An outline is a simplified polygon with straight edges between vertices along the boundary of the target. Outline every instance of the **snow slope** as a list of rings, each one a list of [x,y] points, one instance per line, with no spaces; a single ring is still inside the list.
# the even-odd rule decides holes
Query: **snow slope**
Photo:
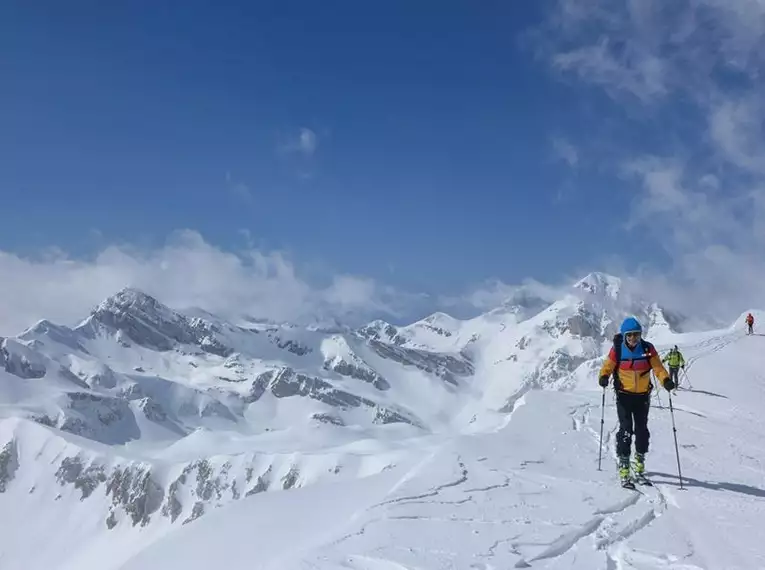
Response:
[[[260,568],[423,568],[460,567],[491,568],[511,564],[563,564],[572,555],[598,561],[602,568],[630,568],[624,541],[605,539],[603,548],[582,554],[592,537],[636,523],[635,540],[667,518],[671,488],[625,506],[623,512],[599,513],[625,492],[612,486],[610,473],[593,473],[600,401],[593,376],[619,321],[627,312],[639,315],[662,350],[678,342],[686,351],[696,392],[679,393],[676,418],[695,436],[687,450],[691,476],[699,482],[722,481],[761,490],[762,466],[741,459],[725,438],[734,433],[750,450],[763,429],[756,413],[762,401],[753,354],[760,337],[743,337],[743,315],[731,329],[702,333],[677,333],[677,321],[655,304],[623,295],[618,278],[591,273],[551,304],[524,292],[484,315],[462,321],[440,313],[391,333],[381,322],[357,330],[255,322],[229,323],[201,310],[178,312],[139,291],[126,289],[105,300],[74,329],[42,320],[15,338],[0,339],[0,512],[12,515],[0,518],[0,569],[151,568],[188,554],[188,569],[230,556],[235,569],[236,537],[247,536],[246,547],[258,546]],[[674,459],[665,410],[653,409],[654,448],[649,465],[671,476]],[[709,369],[732,362],[742,379],[742,393],[719,399]],[[717,455],[750,469],[735,480],[716,475]],[[580,541],[581,525],[597,519],[597,529]],[[612,405],[607,412],[609,446],[615,421]],[[237,526],[262,529],[246,536]],[[710,466],[700,461],[711,450]]]
[[[676,337],[691,361],[684,388],[672,399],[684,482],[680,490],[667,392],[656,394],[651,413],[652,446],[647,467],[656,487],[640,487],[638,492],[620,489],[615,478],[613,442],[616,425],[615,411],[609,395],[605,412],[604,470],[597,471],[600,394],[593,377],[570,392],[530,391],[518,402],[507,425],[496,432],[444,438],[419,449],[416,461],[348,485],[326,485],[247,499],[180,530],[117,568],[124,570],[160,570],[170,566],[192,570],[222,565],[232,570],[248,568],[395,570],[534,568],[608,569],[747,570],[765,567],[760,531],[765,510],[765,422],[761,413],[765,397],[765,377],[758,357],[765,339],[761,336],[745,337],[739,325],[725,331]]]

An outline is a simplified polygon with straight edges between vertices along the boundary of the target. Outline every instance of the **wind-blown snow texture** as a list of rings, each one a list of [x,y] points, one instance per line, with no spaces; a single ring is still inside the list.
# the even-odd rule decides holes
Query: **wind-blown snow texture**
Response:
[[[530,295],[466,322],[439,313],[404,328],[377,321],[357,331],[227,323],[208,315],[183,315],[130,288],[101,303],[77,328],[69,329],[44,321],[13,339],[3,339],[0,354],[0,555],[0,568],[138,570],[211,568],[410,570],[458,568],[748,569],[765,567],[756,532],[765,513],[765,420],[761,419],[765,384],[758,358],[762,337],[743,335],[743,317],[728,329],[701,333],[678,332],[677,321],[651,302],[622,298],[618,279],[594,273],[572,287],[570,294],[549,305]],[[601,395],[595,373],[622,316],[636,313],[648,327],[647,335],[661,350],[678,343],[690,361],[686,383],[673,399],[686,490],[679,490],[667,392],[654,395],[648,470],[657,486],[628,492],[616,484],[613,461],[616,418],[610,391],[605,412],[604,471],[597,471]]]

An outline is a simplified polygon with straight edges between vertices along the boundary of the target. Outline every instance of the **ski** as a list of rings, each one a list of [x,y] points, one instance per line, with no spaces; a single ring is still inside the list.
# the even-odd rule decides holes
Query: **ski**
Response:
[[[633,481],[629,479],[623,479],[625,480],[621,480],[621,486],[626,489],[635,490],[636,490],[636,487]]]
[[[637,484],[642,485],[649,486],[653,486],[653,483],[643,475],[638,475],[636,474],[633,479]]]

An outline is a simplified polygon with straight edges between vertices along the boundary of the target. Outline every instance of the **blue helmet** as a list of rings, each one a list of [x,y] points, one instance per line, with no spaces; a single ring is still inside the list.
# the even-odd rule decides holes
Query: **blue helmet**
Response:
[[[624,335],[629,332],[638,332],[642,333],[642,326],[636,318],[632,317],[627,317],[623,322],[620,328],[620,334]]]

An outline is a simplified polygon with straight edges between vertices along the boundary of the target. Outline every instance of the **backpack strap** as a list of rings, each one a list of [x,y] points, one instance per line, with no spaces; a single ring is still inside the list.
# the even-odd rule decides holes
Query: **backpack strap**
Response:
[[[623,337],[621,333],[616,333],[613,338],[613,345],[615,356],[616,363],[612,374],[614,382],[618,382],[619,378],[619,371],[621,359],[621,352]]]

